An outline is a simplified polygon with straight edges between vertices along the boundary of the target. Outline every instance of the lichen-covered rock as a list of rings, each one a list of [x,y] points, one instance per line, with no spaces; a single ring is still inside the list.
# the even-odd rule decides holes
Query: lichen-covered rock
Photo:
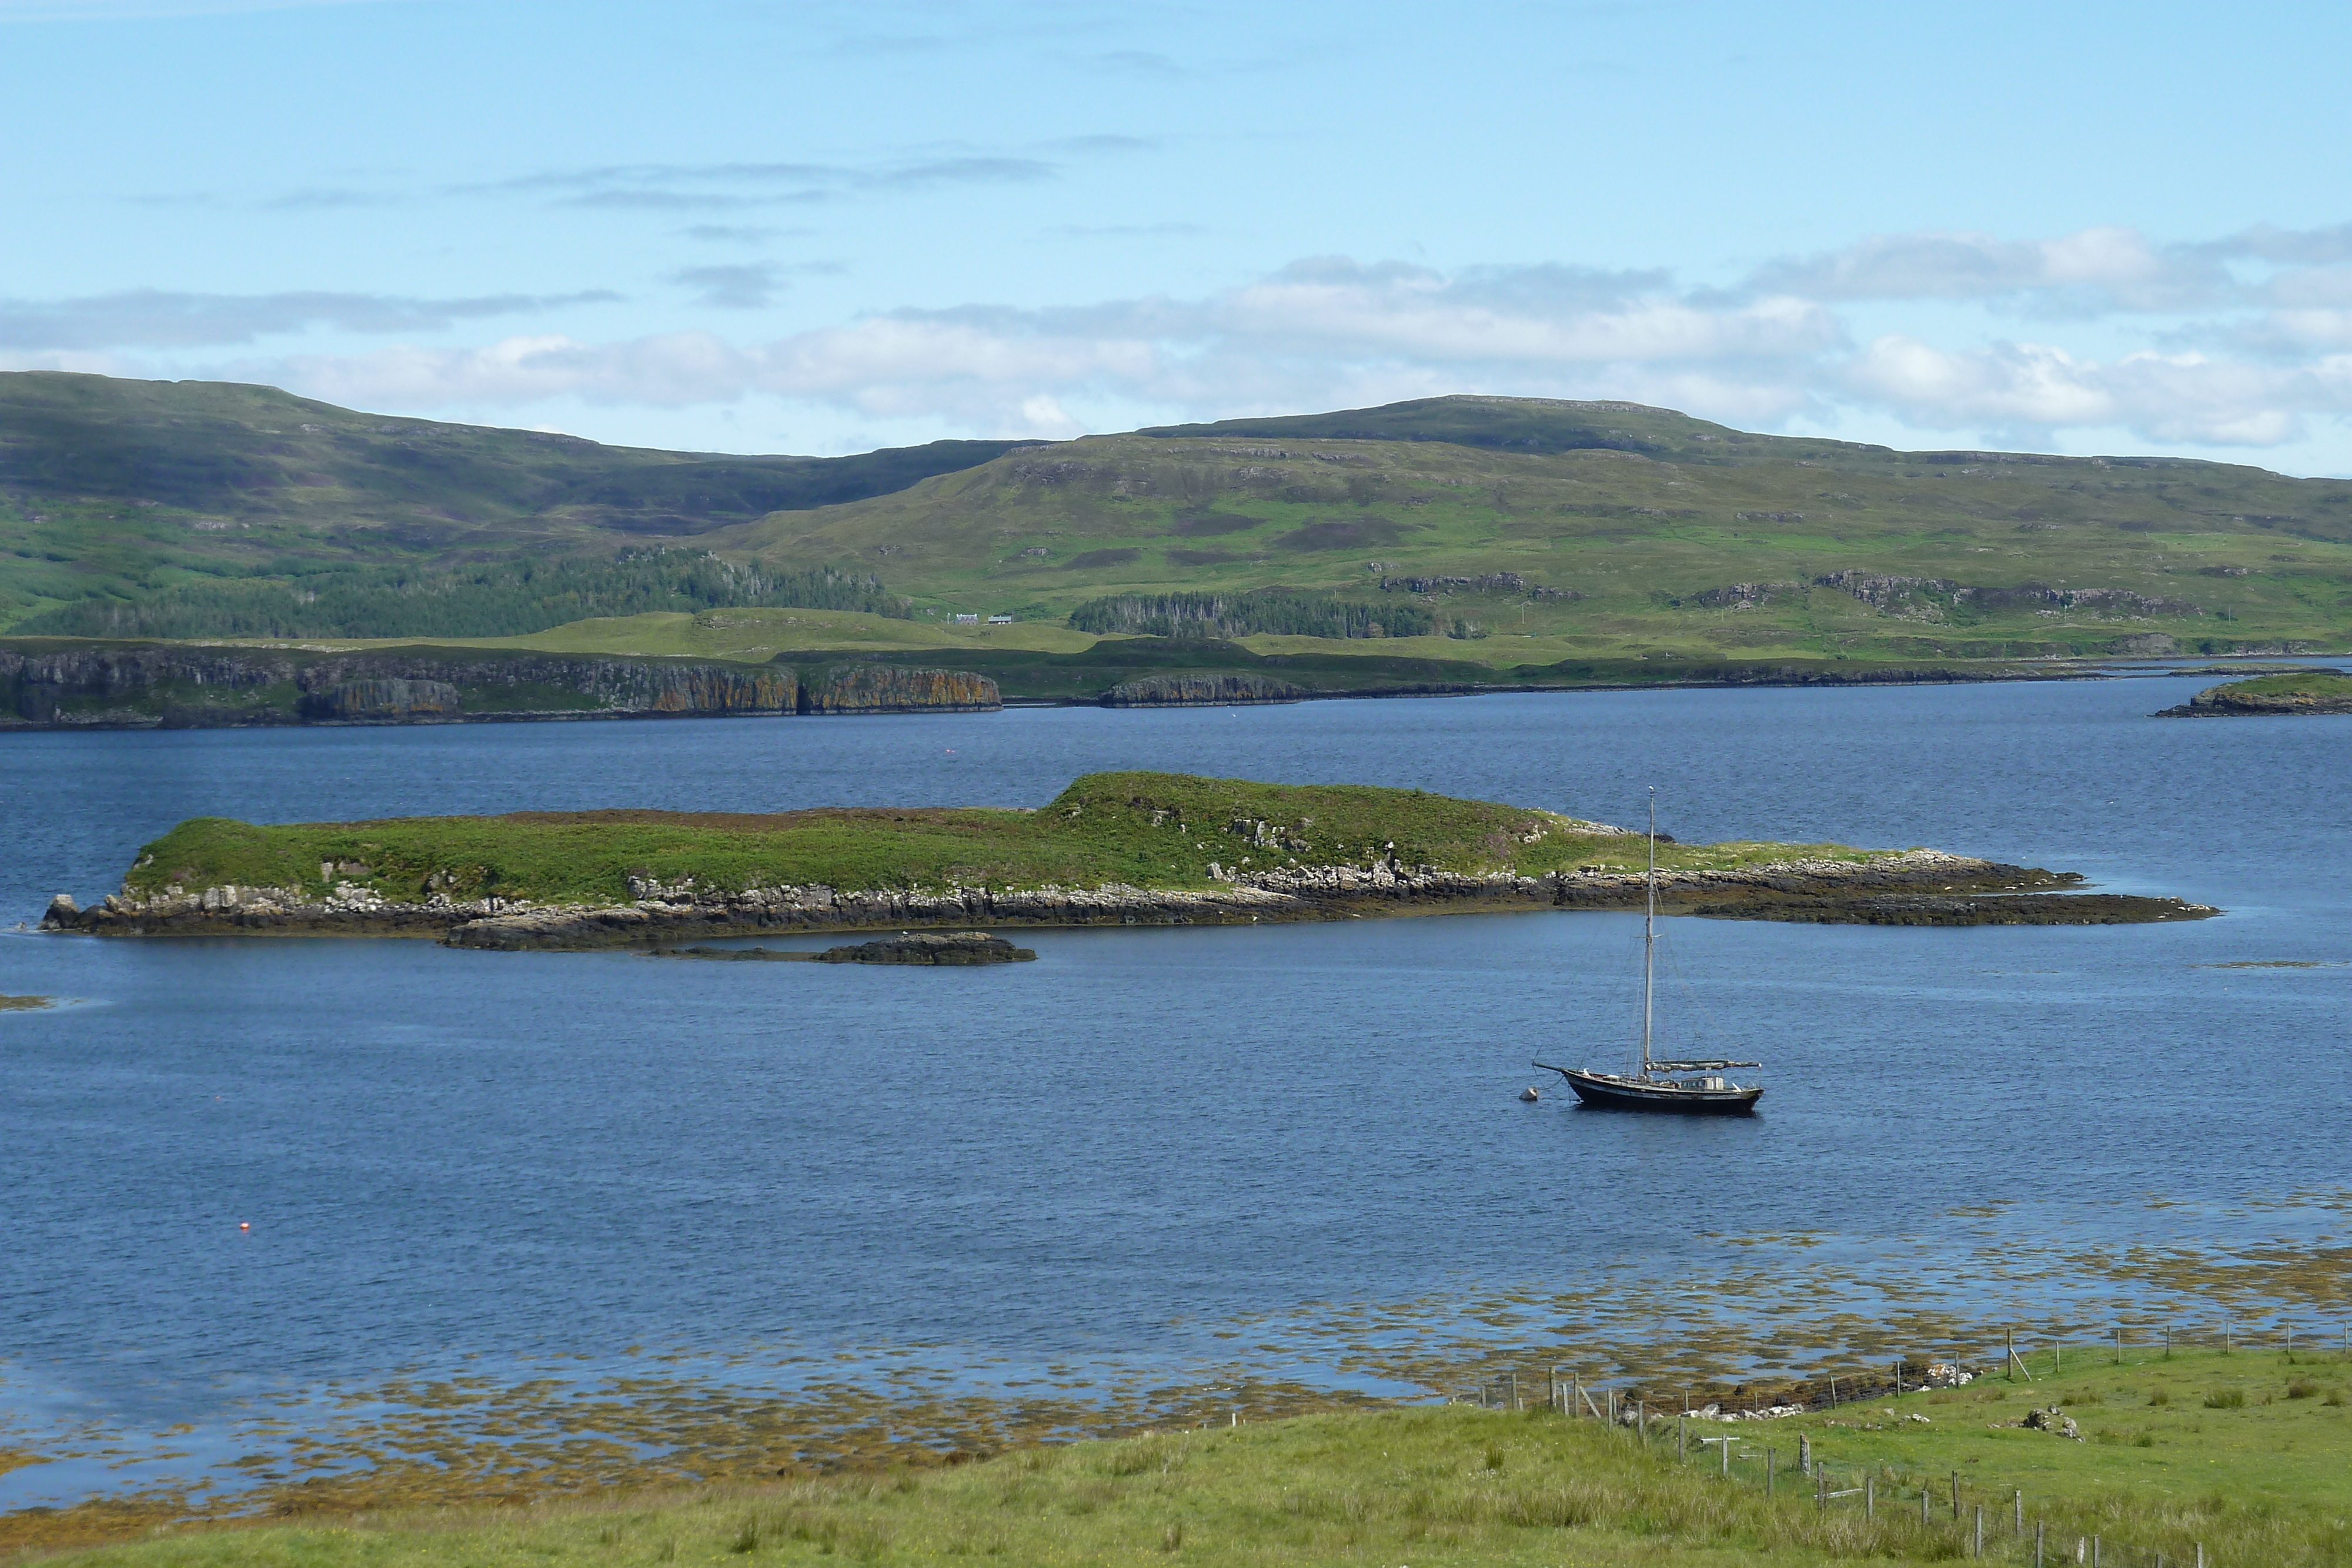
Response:
[[[835,963],[965,966],[1031,961],[1036,957],[1035,951],[1017,946],[1000,936],[973,931],[951,933],[903,933],[896,936],[862,944],[833,947],[814,956],[817,962]]]
[[[347,681],[304,694],[299,705],[303,717],[319,721],[395,723],[455,719],[459,714],[460,698],[457,686],[441,681],[388,677]]]
[[[1173,673],[1156,674],[1116,685],[1102,694],[1100,701],[1106,706],[1220,706],[1295,702],[1310,695],[1296,685],[1255,674],[1195,674]]]
[[[1003,705],[997,684],[991,678],[968,672],[904,667],[877,663],[835,666],[812,675],[801,689],[800,712],[811,714],[865,714],[939,711],[970,712],[1000,710]]]

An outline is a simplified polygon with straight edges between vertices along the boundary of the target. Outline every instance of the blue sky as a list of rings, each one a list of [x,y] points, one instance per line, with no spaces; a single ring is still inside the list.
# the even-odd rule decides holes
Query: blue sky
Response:
[[[2043,5],[951,3],[604,5],[0,0],[0,366],[260,381],[369,410],[565,430],[610,442],[732,451],[841,452],[951,435],[1064,435],[1153,422],[1351,406],[1453,391],[1640,400],[1752,428],[1921,445],[2198,454],[2300,473],[2352,474],[2352,96],[2341,89],[2352,6]]]

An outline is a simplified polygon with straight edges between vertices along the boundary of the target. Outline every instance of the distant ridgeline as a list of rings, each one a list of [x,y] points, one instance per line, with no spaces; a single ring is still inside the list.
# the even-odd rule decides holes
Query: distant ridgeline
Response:
[[[749,607],[853,611],[904,619],[909,610],[875,578],[830,569],[782,570],[756,561],[741,566],[701,550],[635,548],[607,558],[503,562],[455,570],[350,567],[297,577],[187,583],[135,601],[89,600],[64,606],[23,622],[17,634],[102,638],[184,639],[226,636],[370,638],[520,636],[587,618]]]
[[[1267,590],[1227,594],[1184,592],[1155,595],[1131,594],[1100,598],[1079,605],[1067,618],[1071,628],[1099,634],[1112,632],[1184,639],[1227,639],[1255,634],[1297,635],[1339,639],[1435,635],[1438,618],[1412,605],[1355,603],[1330,594]]]

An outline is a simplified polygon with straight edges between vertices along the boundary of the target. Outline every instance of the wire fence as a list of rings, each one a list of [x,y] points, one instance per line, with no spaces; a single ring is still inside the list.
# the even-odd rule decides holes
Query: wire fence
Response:
[[[1554,1364],[1542,1378],[1506,1372],[1456,1397],[1492,1408],[1549,1410],[1568,1418],[1592,1421],[1677,1461],[1824,1516],[1843,1510],[1868,1523],[1911,1521],[1938,1548],[1964,1555],[2048,1568],[2071,1562],[2085,1568],[2210,1568],[2204,1542],[2191,1540],[2168,1550],[2116,1540],[2040,1510],[2023,1490],[1829,1456],[1811,1430],[1776,1444],[1770,1427],[1746,1425],[1998,1377],[2021,1388],[2075,1367],[2151,1365],[2186,1349],[2352,1357],[2352,1324],[2319,1326],[2282,1322],[2259,1326],[2225,1319],[2200,1325],[2118,1325],[2105,1343],[2048,1341],[2027,1344],[2004,1333],[1997,1348],[1955,1346],[1949,1354],[1852,1363],[1806,1378],[1735,1383],[1589,1383],[1578,1369]]]

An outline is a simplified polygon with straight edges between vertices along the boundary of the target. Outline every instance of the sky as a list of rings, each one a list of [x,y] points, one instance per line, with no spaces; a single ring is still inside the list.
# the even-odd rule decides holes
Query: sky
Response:
[[[2306,475],[2352,476],[2351,5],[1977,3],[1272,4],[915,0],[522,4],[503,0],[0,0],[0,367],[259,382],[365,411],[563,431],[610,443],[711,451],[835,454],[953,436],[1067,436],[1150,423],[1353,407],[1454,392],[1634,401],[1756,430],[1924,447],[2186,454]]]

